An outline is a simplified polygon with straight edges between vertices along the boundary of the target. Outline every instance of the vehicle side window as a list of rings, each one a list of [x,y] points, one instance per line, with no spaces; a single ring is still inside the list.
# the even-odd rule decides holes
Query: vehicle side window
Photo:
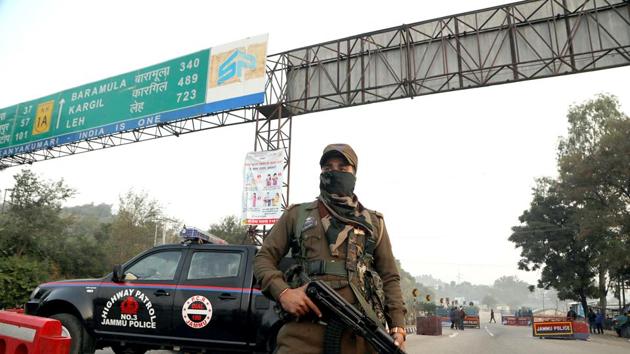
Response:
[[[152,254],[142,259],[129,268],[125,270],[125,273],[130,273],[137,277],[137,280],[172,280],[174,279],[178,264],[181,257],[181,251],[168,251],[166,252],[161,252]]]
[[[195,252],[192,257],[190,266],[187,278],[188,280],[203,279],[234,277],[238,276],[240,267],[242,254],[238,253],[212,252]]]

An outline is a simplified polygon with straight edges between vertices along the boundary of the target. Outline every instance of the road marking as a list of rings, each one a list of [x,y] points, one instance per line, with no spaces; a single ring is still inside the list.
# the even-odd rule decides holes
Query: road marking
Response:
[[[485,329],[488,334],[492,337],[494,336],[494,334],[490,332],[490,331],[487,326],[488,325],[484,326]]]
[[[450,335],[449,334],[449,338],[453,338],[457,336],[459,333],[457,332],[455,333],[454,333]]]

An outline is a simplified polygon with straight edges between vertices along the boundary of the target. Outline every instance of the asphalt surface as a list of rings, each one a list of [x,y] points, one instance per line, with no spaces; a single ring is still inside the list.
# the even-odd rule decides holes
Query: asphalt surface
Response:
[[[614,337],[611,332],[605,335],[592,335],[588,341],[576,340],[540,339],[532,337],[531,327],[522,327],[506,326],[494,324],[482,324],[480,329],[467,329],[460,331],[443,328],[443,336],[423,336],[412,334],[408,335],[406,346],[407,353],[476,354],[559,354],[626,354],[630,353],[630,340]],[[176,352],[160,350],[147,352],[151,354],[171,354]],[[99,354],[114,354],[110,349],[95,352]]]
[[[444,327],[442,336],[423,336],[413,335],[408,338],[407,345],[407,353],[414,353],[474,354],[529,354],[533,353],[550,354],[563,354],[567,353],[576,354],[597,354],[601,353],[612,354],[630,353],[630,342],[626,339],[617,338],[611,335],[592,335],[588,341],[577,340],[541,339],[532,337],[531,327],[522,327],[506,326],[494,324],[482,324],[480,329],[466,329],[462,331],[453,330]]]

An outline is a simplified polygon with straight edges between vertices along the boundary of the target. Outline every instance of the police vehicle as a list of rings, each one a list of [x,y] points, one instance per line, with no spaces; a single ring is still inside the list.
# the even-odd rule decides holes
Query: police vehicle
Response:
[[[281,324],[271,302],[254,286],[253,261],[257,250],[255,246],[229,245],[224,241],[194,228],[184,228],[181,233],[182,243],[155,247],[144,252],[122,265],[115,265],[112,273],[100,279],[90,279],[59,281],[42,284],[33,291],[25,310],[26,314],[56,318],[62,322],[64,334],[72,338],[71,354],[92,353],[97,349],[111,346],[115,353],[138,354],[153,349],[168,349],[199,352],[270,352],[274,349],[276,333]]]

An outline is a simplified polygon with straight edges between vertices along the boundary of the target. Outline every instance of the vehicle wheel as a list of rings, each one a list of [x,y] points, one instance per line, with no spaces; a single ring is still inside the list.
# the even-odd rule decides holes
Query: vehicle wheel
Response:
[[[66,336],[71,338],[71,345],[69,354],[82,354],[83,337],[84,331],[81,322],[73,315],[66,313],[61,313],[50,316],[51,318],[56,319],[60,321],[62,325],[62,335]]]
[[[129,346],[113,345],[111,347],[115,354],[145,354],[147,350],[146,348],[139,346],[132,346],[134,345]]]
[[[621,329],[621,336],[624,338],[630,338],[630,325],[627,325]]]

